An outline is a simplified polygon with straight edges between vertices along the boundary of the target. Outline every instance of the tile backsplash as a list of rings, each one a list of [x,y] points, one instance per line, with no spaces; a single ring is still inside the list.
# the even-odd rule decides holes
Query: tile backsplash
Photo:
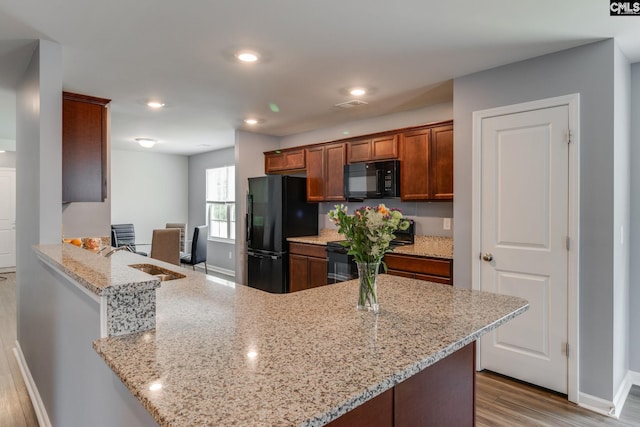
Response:
[[[416,235],[427,235],[436,236],[453,237],[453,229],[454,225],[453,214],[453,202],[401,202],[399,198],[389,198],[385,199],[368,199],[361,202],[343,202],[341,203],[349,207],[349,213],[361,206],[375,206],[383,202],[387,207],[400,209],[405,217],[409,218],[414,220],[416,225]],[[335,205],[340,203],[327,203],[319,203],[319,229],[332,229],[336,226],[328,219],[327,214]],[[444,230],[443,223],[445,218],[451,219],[450,230]]]

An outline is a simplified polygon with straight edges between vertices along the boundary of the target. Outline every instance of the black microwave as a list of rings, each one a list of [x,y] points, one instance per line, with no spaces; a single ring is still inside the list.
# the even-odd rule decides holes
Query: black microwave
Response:
[[[386,161],[355,163],[344,166],[344,192],[347,199],[383,198],[388,197],[400,197],[399,179],[400,171],[400,164],[398,160],[390,160]]]

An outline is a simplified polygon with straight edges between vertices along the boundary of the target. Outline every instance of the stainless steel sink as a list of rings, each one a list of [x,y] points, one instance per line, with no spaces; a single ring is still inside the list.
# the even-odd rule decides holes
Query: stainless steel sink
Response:
[[[160,281],[165,281],[183,278],[186,277],[185,275],[165,269],[161,267],[151,264],[133,264],[128,266],[138,270],[156,277],[160,279]]]

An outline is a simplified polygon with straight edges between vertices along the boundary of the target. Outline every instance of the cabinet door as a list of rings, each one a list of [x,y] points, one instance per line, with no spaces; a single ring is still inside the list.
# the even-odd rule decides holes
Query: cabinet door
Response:
[[[289,292],[294,292],[306,289],[308,288],[309,275],[307,257],[301,255],[289,254]]]
[[[305,169],[305,150],[297,150],[285,151],[278,153],[277,152],[265,154],[265,174],[280,172],[300,170]]]
[[[401,201],[418,200],[428,200],[430,195],[429,190],[430,185],[429,180],[429,148],[431,133],[430,129],[416,131],[403,134],[401,140],[401,177],[400,181]]]
[[[314,147],[306,150],[306,163],[307,179],[306,183],[307,187],[307,201],[320,202],[324,200],[324,176],[325,164],[324,159],[325,147]]]
[[[389,136],[374,138],[371,142],[371,159],[373,160],[398,159],[398,135],[391,135]]]
[[[367,139],[366,140],[354,141],[348,143],[348,163],[352,163],[369,161],[372,155],[371,150],[371,140]]]
[[[326,163],[324,180],[325,188],[324,201],[340,201],[345,200],[344,193],[344,168],[346,156],[346,143],[339,143],[326,146]]]
[[[328,281],[327,276],[327,263],[326,259],[309,257],[308,260],[308,270],[309,274],[308,278],[309,282],[309,288],[312,288],[327,285]]]
[[[432,129],[432,139],[430,143],[430,198],[434,200],[453,200],[453,125],[437,127]]]
[[[91,97],[63,92],[62,137],[62,185],[62,202],[102,202],[106,198],[107,190],[106,150],[107,128],[107,113],[106,106],[110,101],[106,99]]]

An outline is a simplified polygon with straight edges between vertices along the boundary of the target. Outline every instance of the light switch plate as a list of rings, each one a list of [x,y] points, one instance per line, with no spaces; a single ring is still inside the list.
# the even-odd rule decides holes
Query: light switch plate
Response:
[[[443,229],[446,230],[450,230],[451,228],[451,218],[443,218]]]

